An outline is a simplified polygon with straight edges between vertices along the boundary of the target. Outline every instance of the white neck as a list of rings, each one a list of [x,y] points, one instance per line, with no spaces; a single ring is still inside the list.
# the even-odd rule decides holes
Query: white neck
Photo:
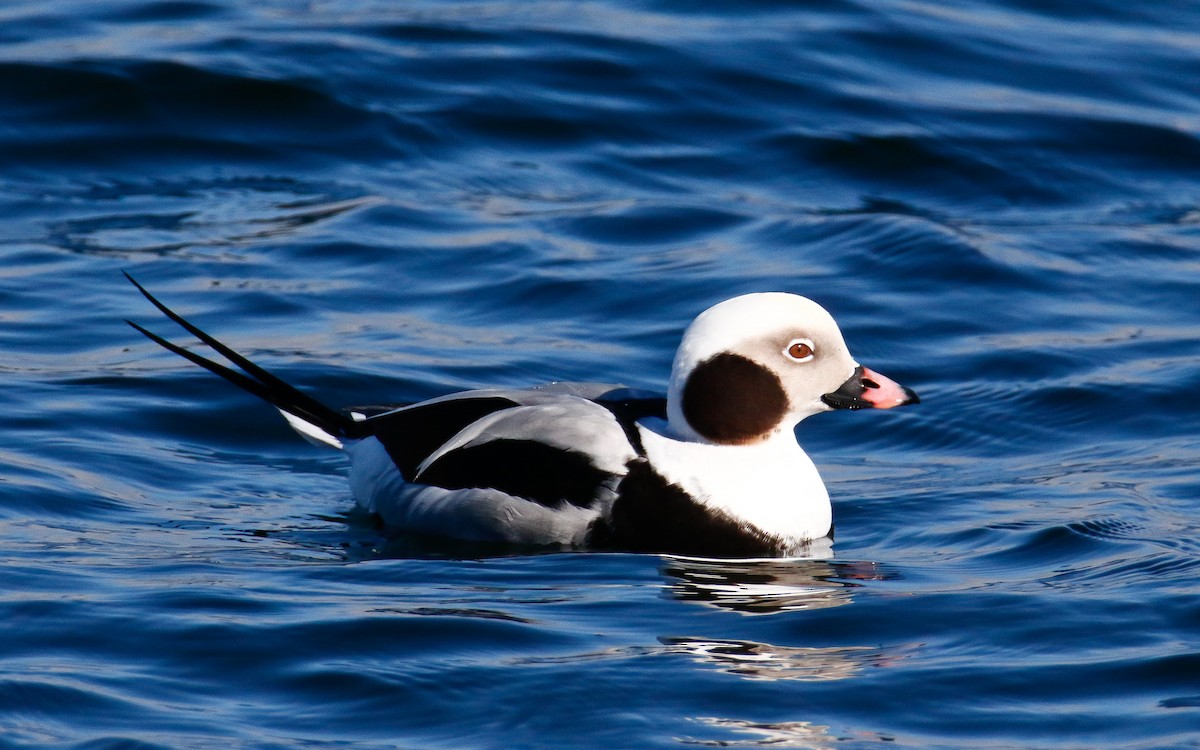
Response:
[[[647,457],[658,472],[667,480],[678,485],[703,504],[769,533],[797,542],[825,536],[830,529],[832,514],[827,491],[812,461],[796,442],[791,429],[778,431],[762,442],[746,445],[724,446],[688,439],[688,435],[676,432],[676,424],[686,425],[686,421],[668,423],[661,420],[646,420],[639,425]]]

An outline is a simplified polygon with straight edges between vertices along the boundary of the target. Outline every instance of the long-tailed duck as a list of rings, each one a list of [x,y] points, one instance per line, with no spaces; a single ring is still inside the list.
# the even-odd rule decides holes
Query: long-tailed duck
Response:
[[[832,535],[832,513],[828,493],[812,461],[795,441],[793,426],[810,415],[834,409],[889,408],[918,402],[916,393],[856,363],[830,313],[811,300],[788,293],[754,293],[726,300],[701,313],[684,333],[674,360],[667,397],[612,385],[555,383],[526,390],[488,389],[457,393],[410,405],[334,410],[287,384],[183,319],[129,277],[142,294],[167,316],[231,362],[240,372],[176,345],[128,320],[129,324],[155,342],[274,405],[294,429],[311,442],[346,451],[350,462],[349,480],[356,501],[392,529],[464,540],[719,557],[760,557],[796,554],[809,542]]]

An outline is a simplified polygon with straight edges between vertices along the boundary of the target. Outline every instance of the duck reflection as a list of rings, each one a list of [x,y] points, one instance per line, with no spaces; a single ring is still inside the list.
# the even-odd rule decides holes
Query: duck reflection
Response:
[[[787,680],[813,682],[840,680],[855,676],[867,666],[880,665],[888,660],[881,648],[866,646],[828,647],[787,647],[751,641],[678,637],[659,639],[668,652],[688,654],[719,667],[724,672],[755,680]]]
[[[866,731],[831,733],[830,727],[806,721],[790,721],[769,723],[714,717],[695,717],[693,721],[718,731],[731,733],[735,738],[705,739],[686,737],[680,737],[681,744],[714,747],[750,747],[799,748],[807,750],[829,750],[839,746],[844,747],[847,741],[873,745],[896,740],[890,735]]]
[[[668,580],[667,595],[682,601],[694,602],[751,615],[773,614],[786,611],[805,610],[841,606],[850,603],[854,589],[862,585],[857,581],[886,579],[890,577],[881,566],[872,562],[837,562],[823,559],[753,560],[707,560],[667,556],[662,571]]]
[[[861,581],[895,578],[879,565],[871,562],[839,562],[817,559],[769,560],[706,560],[666,557],[663,572],[668,579],[667,592],[673,598],[748,615],[761,615],[835,607],[849,604]],[[661,637],[659,641],[669,652],[686,654],[742,677],[761,680],[827,681],[850,678],[868,666],[883,666],[898,656],[879,647],[853,645],[832,647],[782,646],[749,640],[697,637]]]
[[[694,720],[710,727],[721,729],[739,735],[749,735],[748,739],[731,739],[709,740],[689,738],[680,738],[683,744],[707,746],[734,747],[804,748],[811,750],[824,750],[834,747],[838,740],[829,731],[830,727],[803,721],[774,723],[763,723],[713,717],[698,717]]]

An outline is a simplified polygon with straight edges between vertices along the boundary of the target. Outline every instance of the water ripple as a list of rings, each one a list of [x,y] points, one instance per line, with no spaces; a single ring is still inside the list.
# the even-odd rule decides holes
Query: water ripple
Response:
[[[176,2],[58,2],[0,7],[0,216],[0,448],[0,747],[666,747],[670,746],[1195,747],[1198,543],[1196,291],[1200,270],[1200,112],[1194,87],[1197,10],[1188,4],[841,2],[584,3]],[[461,388],[578,378],[662,389],[681,329],[700,308],[738,293],[780,288],[812,296],[834,312],[856,357],[922,394],[915,409],[819,415],[797,430],[833,495],[838,536],[803,560],[715,562],[629,555],[539,554],[384,534],[352,507],[343,457],[300,443],[270,410],[142,340],[122,322],[149,314],[121,270],[287,379],[335,405],[425,398]]]

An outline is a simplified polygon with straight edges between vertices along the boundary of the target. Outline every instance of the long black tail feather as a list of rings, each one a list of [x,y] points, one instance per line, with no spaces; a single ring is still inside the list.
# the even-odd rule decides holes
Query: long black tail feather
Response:
[[[242,370],[244,374],[173,343],[131,321],[126,322],[155,343],[227,380],[248,392],[336,437],[357,437],[356,422],[348,416],[328,407],[255,364],[177,314],[152,295],[127,272],[123,272],[126,278],[157,308],[169,318]]]

